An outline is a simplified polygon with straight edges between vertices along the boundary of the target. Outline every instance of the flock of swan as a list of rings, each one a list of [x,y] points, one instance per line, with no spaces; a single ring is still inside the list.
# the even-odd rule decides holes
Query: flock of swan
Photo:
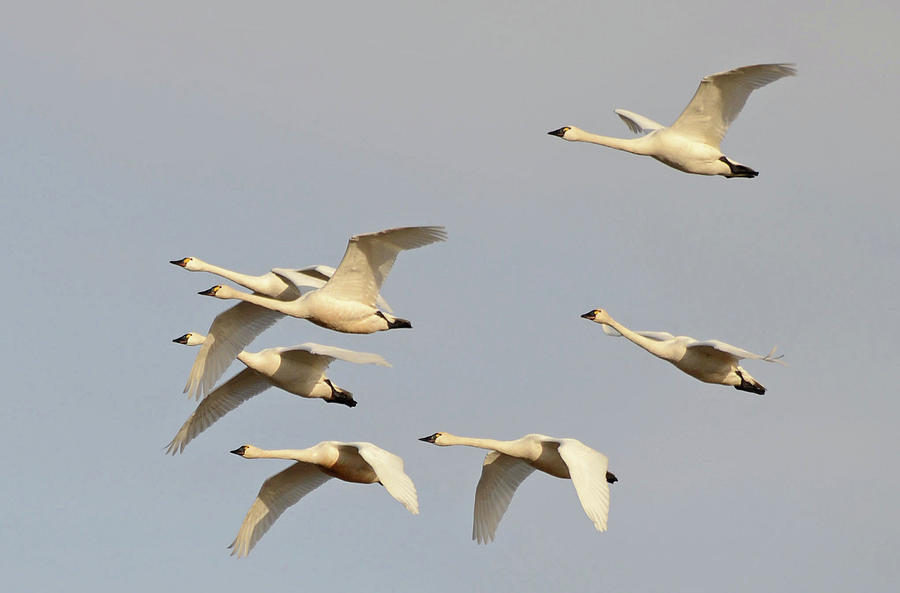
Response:
[[[299,269],[274,268],[262,276],[246,275],[190,257],[170,262],[189,271],[212,273],[244,287],[249,293],[220,284],[198,294],[240,302],[216,316],[205,335],[191,331],[173,342],[200,347],[183,391],[201,401],[167,446],[166,453],[182,453],[190,442],[226,414],[272,386],[299,396],[354,407],[353,393],[336,385],[324,374],[333,361],[391,366],[381,355],[312,343],[247,352],[243,348],[285,315],[300,318],[337,332],[359,334],[413,327],[410,321],[396,316],[379,292],[399,253],[447,240],[443,226],[402,227],[352,236],[338,268],[320,265]],[[687,173],[753,178],[758,172],[726,157],[718,146],[752,91],[797,71],[792,64],[760,64],[705,76],[690,103],[670,128],[627,110],[615,110],[633,132],[648,132],[637,139],[619,139],[590,134],[570,125],[549,133],[567,140],[594,143],[648,156]],[[480,543],[491,542],[517,488],[534,470],[572,481],[583,510],[598,531],[607,531],[611,484],[617,481],[606,456],[575,439],[532,434],[511,441],[457,436],[443,431],[418,439],[439,446],[464,445],[488,450],[475,494],[472,539]],[[231,452],[247,459],[270,458],[291,460],[295,463],[264,481],[230,546],[233,555],[246,556],[282,513],[331,478],[362,484],[379,483],[412,514],[419,514],[417,491],[400,457],[368,442],[324,441],[305,449],[264,450],[247,443]],[[715,340],[697,340],[660,331],[633,331],[616,321],[603,309],[594,309],[580,316],[599,325],[608,336],[622,336],[698,380],[761,395],[767,390],[738,364],[743,358],[782,363],[774,348],[765,356]],[[226,369],[235,358],[247,367],[216,387]]]

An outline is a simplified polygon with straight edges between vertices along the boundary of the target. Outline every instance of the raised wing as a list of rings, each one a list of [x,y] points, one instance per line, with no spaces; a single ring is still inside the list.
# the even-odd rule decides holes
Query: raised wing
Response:
[[[229,547],[232,555],[247,556],[258,541],[285,510],[296,503],[304,496],[327,481],[331,477],[319,470],[318,466],[302,462],[296,462],[291,466],[267,479],[263,484],[255,500],[248,511],[235,539]]]
[[[370,443],[360,442],[345,444],[356,448],[360,456],[372,467],[381,483],[392,497],[405,506],[410,513],[419,514],[416,487],[404,470],[404,464],[402,458]]]
[[[215,389],[203,399],[172,440],[167,446],[166,453],[173,454],[182,452],[189,442],[226,414],[254,396],[271,387],[271,383],[262,375],[253,369],[246,368]]]
[[[349,241],[345,254],[335,273],[321,291],[334,298],[354,301],[364,303],[374,307],[382,285],[400,251],[418,248],[439,241],[445,240],[447,236],[443,226],[422,226],[391,229],[374,233],[352,236]]]
[[[485,456],[481,477],[476,488],[472,539],[481,544],[493,541],[496,530],[511,501],[516,490],[523,480],[533,472],[534,468],[524,461],[492,450]]]
[[[583,509],[598,531],[606,531],[609,507],[609,486],[606,480],[606,474],[608,467],[608,458],[603,454],[596,451],[576,439],[558,439],[560,444],[558,450],[559,454],[568,467],[570,475]]]
[[[766,355],[762,355],[748,351],[738,347],[716,340],[708,340],[704,341],[697,341],[688,345],[687,348],[692,349],[711,349],[721,353],[727,354],[737,360],[746,359],[750,359],[763,360],[769,362],[776,362],[780,364],[786,364],[780,360],[784,355],[774,356],[776,348],[775,347]]]
[[[621,118],[629,129],[635,133],[645,133],[666,127],[646,117],[624,109],[615,109],[615,113]]]
[[[670,129],[685,136],[718,148],[729,126],[738,115],[752,91],[786,76],[796,75],[796,67],[792,64],[762,64],[741,67],[728,71],[709,75],[703,78],[692,99]]]
[[[238,354],[262,332],[273,325],[277,320],[284,316],[282,313],[249,303],[241,302],[218,315],[210,326],[206,339],[196,357],[184,390],[190,396],[198,399],[212,390],[215,384]]]
[[[676,338],[675,336],[667,332],[659,331],[638,331],[637,334],[658,341],[664,341]],[[612,327],[605,324],[601,324],[601,328],[606,335],[617,337],[621,337],[622,334]]]
[[[293,349],[302,349],[314,355],[323,356],[359,364],[376,364],[382,366],[390,367],[391,365],[380,355],[374,353],[360,352],[332,346],[328,346],[315,343],[305,343],[298,346],[294,346]]]

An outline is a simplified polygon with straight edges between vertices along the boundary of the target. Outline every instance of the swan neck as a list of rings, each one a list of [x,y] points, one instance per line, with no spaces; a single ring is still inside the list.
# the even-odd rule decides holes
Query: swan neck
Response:
[[[601,145],[620,150],[626,151],[631,153],[644,155],[648,154],[644,147],[644,137],[627,139],[603,136],[586,132],[582,132],[576,140],[579,141],[592,143]]]
[[[508,442],[499,440],[482,438],[455,436],[457,435],[445,435],[443,440],[450,445],[460,445],[492,450],[496,450],[502,452],[506,449]]]
[[[288,315],[299,317],[303,316],[302,312],[297,309],[298,302],[304,299],[302,296],[292,301],[281,301],[277,299],[260,295],[247,293],[235,290],[226,294],[225,298],[234,298]]]
[[[659,341],[648,338],[633,331],[622,325],[610,317],[606,324],[612,327],[625,337],[637,345],[654,355],[663,358],[668,359],[668,349],[664,347]]]
[[[266,450],[260,449],[251,455],[245,454],[246,458],[265,458],[284,459],[307,462],[313,462],[311,449],[304,449]]]

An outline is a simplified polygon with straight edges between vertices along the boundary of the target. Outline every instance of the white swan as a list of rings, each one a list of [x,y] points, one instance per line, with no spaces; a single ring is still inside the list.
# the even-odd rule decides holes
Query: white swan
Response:
[[[720,144],[729,126],[738,115],[752,91],[784,77],[796,74],[796,68],[792,63],[750,65],[710,75],[703,78],[693,98],[678,118],[669,128],[645,117],[622,109],[614,110],[634,133],[649,132],[644,136],[632,139],[614,138],[592,134],[573,126],[566,126],[548,133],[567,140],[589,142],[637,154],[650,156],[676,169],[689,173],[705,175],[721,175],[725,177],[756,177],[758,172],[726,157],[720,150]]]
[[[332,361],[336,359],[362,364],[391,365],[378,354],[360,352],[311,343],[306,343],[298,346],[266,349],[256,353],[241,351],[237,358],[248,367],[208,394],[184,423],[167,447],[167,453],[173,454],[182,452],[189,442],[226,414],[254,396],[273,386],[306,398],[320,398],[327,402],[339,403],[351,407],[356,405],[352,393],[337,386],[325,375],[325,371]],[[203,345],[205,338],[202,334],[188,333],[172,341],[190,346]]]
[[[571,478],[583,509],[598,531],[606,531],[609,506],[609,484],[618,481],[608,470],[608,458],[577,440],[569,438],[556,438],[533,433],[511,441],[456,436],[445,432],[439,432],[419,440],[440,446],[463,445],[491,450],[484,459],[481,477],[476,488],[472,539],[480,543],[487,543],[493,540],[498,525],[520,483],[536,469],[559,478]]]
[[[207,337],[192,366],[184,391],[191,396],[199,398],[213,389],[216,382],[242,349],[263,331],[283,317],[282,313],[247,303],[240,303],[216,316],[207,333]],[[188,257],[169,262],[190,271],[198,271],[216,274],[247,288],[259,294],[286,301],[294,300],[300,296],[300,288],[322,288],[336,270],[329,266],[321,265],[298,269],[273,268],[271,272],[258,276],[247,275],[214,265],[195,257]],[[379,294],[375,300],[379,307],[391,312],[392,310]]]
[[[763,395],[767,390],[737,363],[742,359],[754,359],[785,364],[779,359],[783,356],[774,356],[775,347],[766,355],[759,355],[717,340],[699,341],[687,336],[675,336],[667,332],[651,331],[635,332],[623,326],[612,318],[605,310],[595,309],[580,316],[603,326],[604,332],[608,335],[625,337],[650,353],[671,363],[687,374],[703,382],[734,386],[736,389]]]
[[[410,328],[410,322],[379,310],[376,306],[376,298],[384,281],[400,251],[416,248],[447,239],[443,227],[432,226],[397,228],[351,237],[344,256],[333,276],[322,288],[308,292],[293,300],[287,302],[259,295],[245,293],[227,286],[217,285],[199,294],[224,299],[238,299],[288,315],[307,319],[323,327],[346,333],[370,333],[396,328]]]
[[[230,452],[246,458],[268,458],[289,459],[297,462],[266,480],[248,511],[236,537],[230,546],[233,555],[246,556],[282,513],[289,507],[297,503],[301,498],[333,477],[346,481],[366,484],[381,483],[392,497],[402,504],[413,514],[419,514],[417,496],[413,482],[405,472],[401,458],[368,442],[353,442],[323,441],[310,448],[297,450],[263,450],[248,444]]]

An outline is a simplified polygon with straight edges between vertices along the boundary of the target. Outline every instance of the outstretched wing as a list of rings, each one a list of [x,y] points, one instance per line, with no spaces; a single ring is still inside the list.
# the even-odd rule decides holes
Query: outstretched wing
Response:
[[[629,129],[635,133],[645,133],[666,127],[646,117],[624,109],[615,109],[615,113],[621,118]]]
[[[241,302],[218,315],[210,326],[206,339],[196,357],[190,372],[184,391],[191,397],[200,398],[211,391],[215,384],[238,354],[260,334],[285,314],[245,302]]]
[[[304,350],[312,354],[359,364],[376,364],[382,366],[390,367],[391,365],[381,356],[375,353],[361,352],[351,350],[332,346],[328,346],[315,343],[305,343],[291,348]]]
[[[695,341],[686,347],[691,350],[700,349],[708,349],[731,356],[736,360],[749,359],[763,360],[769,362],[776,362],[780,364],[786,364],[780,360],[784,355],[774,356],[776,348],[775,347],[766,355],[760,355],[726,343],[718,340]]]
[[[709,75],[703,78],[692,99],[670,128],[685,136],[718,148],[729,126],[738,115],[752,91],[784,77],[797,74],[794,64],[761,64],[741,67],[728,71]]]
[[[485,456],[481,476],[476,489],[474,508],[474,515],[472,539],[480,544],[492,541],[500,521],[505,513],[518,486],[533,472],[534,468],[524,461],[492,450]]]
[[[417,248],[439,241],[445,240],[447,235],[443,227],[437,226],[422,226],[391,229],[374,233],[352,236],[349,241],[345,254],[335,273],[325,286],[320,290],[331,297],[359,302],[374,306],[382,285],[400,251]]]
[[[188,443],[223,416],[246,401],[270,387],[271,383],[262,375],[253,369],[246,368],[212,391],[203,399],[172,440],[167,446],[166,453],[172,454],[181,453]]]
[[[302,462],[297,462],[286,469],[272,476],[265,481],[247,513],[235,539],[229,547],[232,555],[246,556],[277,519],[286,509],[295,504],[304,496],[331,478],[315,465]]]
[[[609,507],[609,486],[606,479],[606,475],[608,467],[608,458],[604,455],[585,445],[578,440],[564,438],[557,440],[560,444],[558,450],[561,457],[568,467],[571,478],[580,501],[585,512],[598,531],[606,531]]]
[[[362,442],[345,444],[356,448],[359,454],[372,468],[377,476],[379,481],[393,498],[405,506],[410,513],[419,514],[416,487],[405,471],[402,458],[370,443]]]
[[[271,271],[284,279],[298,287],[304,287],[320,288],[324,286],[336,270],[329,266],[320,265],[297,270],[282,268],[273,268]],[[379,294],[376,298],[376,304],[378,308],[389,313],[393,313],[392,309],[383,297]]]

